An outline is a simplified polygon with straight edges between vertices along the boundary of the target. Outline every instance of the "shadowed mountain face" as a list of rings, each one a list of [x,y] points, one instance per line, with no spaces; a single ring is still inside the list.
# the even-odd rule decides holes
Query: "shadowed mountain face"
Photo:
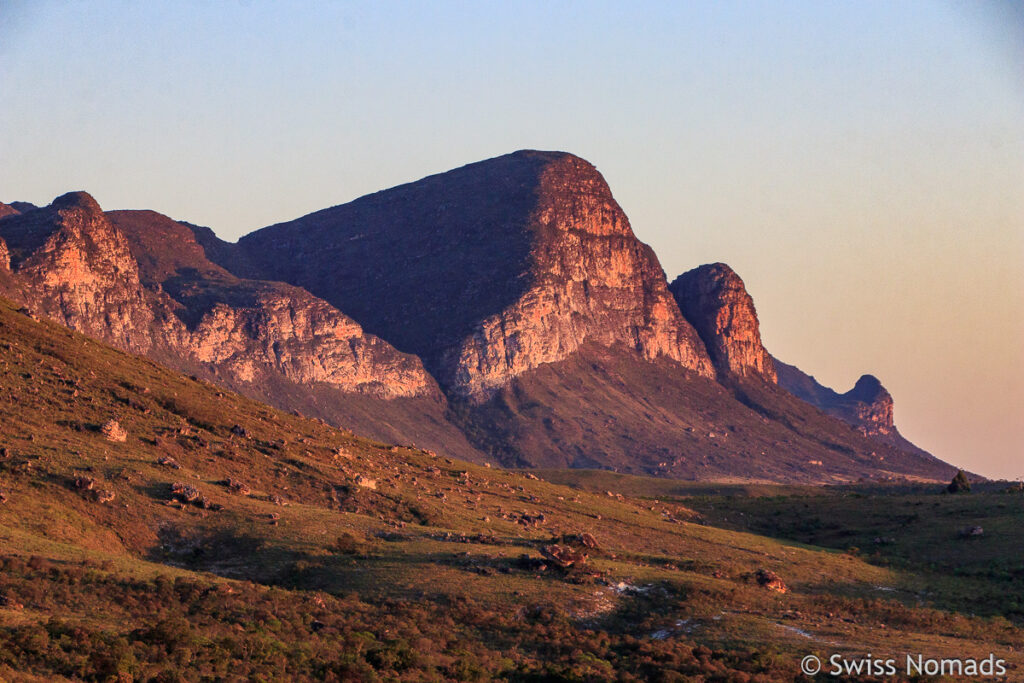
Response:
[[[402,350],[418,354],[450,394],[482,400],[520,374],[543,364],[564,360],[586,342],[625,347],[644,359],[667,357],[703,376],[713,372],[701,341],[674,304],[654,252],[635,238],[627,220],[600,174],[588,162],[564,153],[518,152],[428,178],[265,229],[241,239],[234,264],[248,275],[291,282],[329,301]]]
[[[865,477],[950,479],[954,470],[901,438],[892,423],[892,399],[876,380],[864,377],[849,394],[837,395],[796,369],[774,361],[762,346],[755,307],[739,276],[723,263],[701,266],[668,283],[655,255],[634,234],[604,180],[591,164],[566,153],[524,151],[466,166],[257,231],[233,245],[208,230],[148,211],[103,211],[86,193],[72,193],[43,208],[0,206],[0,292],[72,328],[262,400],[385,440],[410,443],[478,462],[489,457],[509,466],[601,468],[679,478],[835,482]]]

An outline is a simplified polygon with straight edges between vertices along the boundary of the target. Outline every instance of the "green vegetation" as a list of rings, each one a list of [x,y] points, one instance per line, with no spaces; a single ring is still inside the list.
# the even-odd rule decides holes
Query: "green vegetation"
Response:
[[[998,656],[1019,667],[1024,639],[1018,602],[1021,576],[1011,559],[1019,545],[1024,496],[978,490],[966,497],[936,492],[697,485],[586,472],[565,473],[575,480],[555,483],[555,473],[519,473],[476,466],[413,448],[378,443],[257,403],[116,351],[52,324],[35,322],[0,301],[0,622],[0,679],[33,680],[622,680],[793,681],[803,654],[921,652],[934,656]],[[773,572],[789,587],[784,594],[760,586],[758,570]],[[124,441],[108,439],[101,428],[113,419],[128,434]],[[551,557],[588,557],[562,569]],[[982,536],[960,537],[967,526],[984,526]],[[872,544],[875,535],[896,541]]]

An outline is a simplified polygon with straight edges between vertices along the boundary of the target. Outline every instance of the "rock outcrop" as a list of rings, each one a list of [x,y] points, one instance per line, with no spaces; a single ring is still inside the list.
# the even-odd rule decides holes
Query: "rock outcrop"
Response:
[[[21,298],[39,313],[79,331],[135,353],[145,353],[151,349],[153,314],[140,284],[137,264],[132,257],[123,238],[110,223],[94,199],[85,192],[72,192],[57,198],[50,206],[0,220],[0,237],[6,241],[10,254],[10,268],[24,286]]]
[[[603,178],[591,164],[566,153],[524,151],[463,167],[255,232],[239,241],[240,256],[231,257],[235,268],[250,269],[247,275],[290,282],[324,298],[397,347],[418,354],[450,394],[480,401],[528,370],[569,357],[586,343],[625,347],[643,359],[668,358],[706,377],[714,372],[699,337],[681,315],[666,286],[663,271],[651,249],[637,240]]]
[[[742,279],[727,265],[720,263],[702,265],[677,277],[669,287],[686,319],[696,328],[718,372],[724,375],[746,377],[755,375],[770,382],[776,382],[776,373],[771,357],[762,345],[758,320],[753,300],[746,290]]]

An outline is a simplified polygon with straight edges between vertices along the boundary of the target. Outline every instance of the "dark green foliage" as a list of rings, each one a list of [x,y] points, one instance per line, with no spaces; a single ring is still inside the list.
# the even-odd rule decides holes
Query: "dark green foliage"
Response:
[[[960,469],[947,487],[946,491],[949,493],[966,493],[971,491],[971,485],[965,473]]]

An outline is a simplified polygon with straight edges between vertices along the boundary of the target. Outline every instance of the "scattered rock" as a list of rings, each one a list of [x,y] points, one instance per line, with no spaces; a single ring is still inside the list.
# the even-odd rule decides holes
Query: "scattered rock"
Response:
[[[372,490],[376,490],[377,486],[377,480],[375,479],[369,478],[361,474],[357,474],[355,478],[355,482],[359,487],[367,488]]]
[[[175,482],[171,487],[171,492],[179,501],[187,503],[195,503],[201,499],[201,494],[199,490],[191,485],[180,482]]]
[[[244,483],[229,477],[226,483],[230,491],[234,493],[246,496],[250,495],[251,491],[249,487]]]
[[[600,547],[595,537],[589,533],[584,532],[579,534],[568,534],[562,536],[562,542],[576,546],[581,546],[591,550],[600,550]]]
[[[17,313],[24,315],[35,321],[39,320],[38,316],[29,308],[25,306],[21,306],[17,311]]]
[[[121,427],[116,420],[110,419],[101,428],[101,433],[109,440],[115,442],[125,442],[127,438],[127,433],[125,429]]]
[[[112,491],[106,490],[95,490],[93,493],[94,500],[99,503],[103,504],[112,502],[116,498],[116,494]]]
[[[541,548],[541,554],[550,562],[561,569],[566,570],[572,567],[585,564],[587,560],[587,555],[570,547],[558,545],[549,545]]]
[[[166,467],[177,470],[181,468],[178,462],[174,458],[167,456],[162,456],[157,460],[157,464]]]
[[[781,593],[788,593],[788,587],[777,574],[769,570],[763,569],[758,569],[755,575],[756,580],[760,586],[770,591]]]
[[[92,490],[95,485],[95,479],[84,476],[75,477],[74,484],[75,488],[82,491]]]
[[[247,431],[239,425],[236,424],[232,426],[230,431],[233,435],[241,437],[247,437],[248,435]]]

